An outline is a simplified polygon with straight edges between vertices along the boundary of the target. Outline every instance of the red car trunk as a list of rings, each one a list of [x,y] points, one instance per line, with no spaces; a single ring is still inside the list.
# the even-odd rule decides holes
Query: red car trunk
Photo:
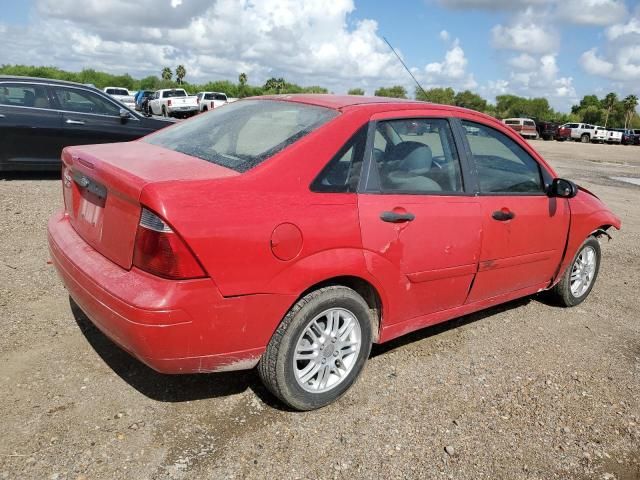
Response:
[[[166,181],[182,181],[212,179],[237,175],[234,171],[196,158],[141,142],[131,142],[126,149],[117,144],[96,145],[66,148],[63,152],[63,189],[66,212],[74,229],[94,249],[121,267],[128,270],[131,266],[136,233],[141,214],[140,195],[145,185]]]

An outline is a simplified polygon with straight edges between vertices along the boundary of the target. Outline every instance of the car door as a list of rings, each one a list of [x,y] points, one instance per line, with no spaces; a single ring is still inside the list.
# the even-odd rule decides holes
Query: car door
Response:
[[[498,130],[484,124],[463,120],[461,124],[469,155],[476,174],[478,195],[482,216],[482,242],[478,272],[468,299],[469,303],[536,286],[542,287],[547,285],[555,274],[562,257],[568,233],[570,213],[567,200],[548,196],[545,192],[552,175],[515,139]],[[467,133],[473,129],[476,134]]]
[[[61,113],[52,108],[47,87],[45,84],[14,82],[1,82],[0,89],[0,162],[6,170],[16,169],[45,168],[60,164],[61,141],[60,143]]]
[[[62,122],[64,129],[64,145],[77,145],[129,141],[140,137],[148,132],[141,121],[131,111],[129,117],[125,119],[121,118],[120,112],[123,107],[106,96],[87,89],[67,86],[52,86],[53,96],[62,112]]]
[[[388,324],[463,305],[476,271],[480,248],[481,218],[479,201],[465,189],[463,179],[464,168],[456,148],[450,123],[447,118],[424,118],[424,111],[410,112],[403,111],[374,117],[370,135],[370,159],[364,187],[358,197],[359,216],[363,247],[371,273],[383,283],[396,289],[395,295],[402,308],[384,321]]]

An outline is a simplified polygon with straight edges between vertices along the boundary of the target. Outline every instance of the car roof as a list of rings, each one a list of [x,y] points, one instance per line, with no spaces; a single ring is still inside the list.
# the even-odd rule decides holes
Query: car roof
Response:
[[[267,95],[251,97],[246,99],[259,100],[272,100],[285,101],[308,104],[342,111],[362,107],[368,107],[369,112],[383,112],[391,110],[412,110],[429,109],[442,110],[446,112],[471,112],[477,116],[496,121],[495,118],[480,112],[456,106],[432,103],[418,100],[371,96],[347,95],[319,94],[283,94],[281,95]]]
[[[54,79],[38,77],[19,76],[5,75],[0,75],[0,81],[32,82],[44,83],[66,85],[89,88],[96,88],[81,83]]]

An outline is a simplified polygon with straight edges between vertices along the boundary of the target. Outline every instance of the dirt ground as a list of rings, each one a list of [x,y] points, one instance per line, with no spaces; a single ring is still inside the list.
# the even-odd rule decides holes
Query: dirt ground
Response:
[[[153,372],[117,348],[70,307],[68,297],[48,260],[45,227],[47,218],[61,205],[60,183],[55,175],[14,175],[0,179],[0,405],[0,479],[154,479],[293,478],[598,479],[640,479],[640,332],[638,299],[640,270],[640,187],[609,178],[640,175],[640,147],[534,141],[534,145],[564,177],[571,178],[598,194],[624,221],[612,242],[602,241],[604,258],[597,284],[588,300],[573,310],[547,305],[541,297],[527,298],[425,330],[375,348],[359,382],[342,400],[317,412],[299,413],[287,411],[263,389],[255,371],[191,376],[165,376]]]

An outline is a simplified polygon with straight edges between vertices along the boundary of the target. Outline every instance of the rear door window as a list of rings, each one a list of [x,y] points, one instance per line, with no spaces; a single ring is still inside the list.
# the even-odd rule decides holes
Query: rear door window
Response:
[[[47,89],[44,85],[21,83],[4,83],[0,85],[0,105],[5,105],[9,106],[38,108],[47,109],[51,108],[51,104],[48,95]]]
[[[416,194],[442,194],[463,192],[463,185],[460,164],[448,121],[444,119],[419,118],[379,121],[376,126],[372,158],[377,168],[379,183],[379,190],[383,193]]]

